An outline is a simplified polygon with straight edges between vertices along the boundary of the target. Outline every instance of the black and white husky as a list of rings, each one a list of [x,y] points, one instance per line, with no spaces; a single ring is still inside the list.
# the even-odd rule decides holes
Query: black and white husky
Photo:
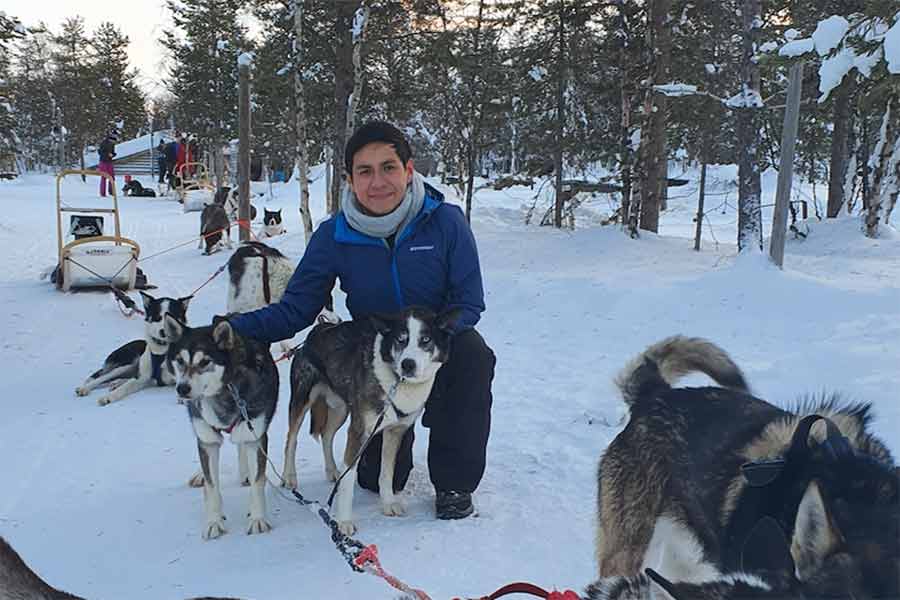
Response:
[[[165,319],[168,336],[175,341],[169,347],[168,357],[175,374],[177,395],[185,400],[197,440],[204,492],[205,522],[201,533],[204,539],[217,538],[226,531],[220,490],[219,453],[224,434],[229,434],[233,443],[238,445],[241,482],[250,482],[249,522],[246,530],[248,534],[267,532],[272,528],[267,520],[265,499],[267,431],[275,412],[278,395],[279,375],[267,345],[236,334],[226,320],[217,317],[211,326],[191,328],[170,315]]]
[[[597,560],[601,579],[586,590],[589,600],[703,600],[836,598],[849,599],[900,598],[900,474],[886,446],[866,429],[870,420],[870,405],[841,403],[837,398],[805,402],[796,411],[783,410],[751,395],[741,371],[723,350],[702,339],[673,337],[653,345],[629,365],[616,380],[630,409],[630,422],[607,448],[599,467]],[[694,372],[704,372],[723,387],[672,388],[678,377]]]
[[[76,390],[77,396],[85,396],[99,386],[110,384],[110,391],[98,399],[98,404],[102,406],[119,400],[144,388],[155,385],[173,385],[175,381],[174,375],[168,362],[166,356],[171,340],[165,326],[164,317],[168,314],[182,321],[186,321],[186,313],[191,297],[175,298],[162,297],[157,299],[141,290],[145,320],[145,339],[132,341],[114,350],[105,360],[102,367],[93,373]]]
[[[294,271],[295,265],[278,250],[260,242],[249,241],[243,243],[232,255],[228,262],[229,284],[228,289],[227,312],[249,312],[280,300]]]
[[[272,238],[286,233],[286,230],[283,225],[281,213],[282,209],[275,211],[269,211],[268,209],[264,209],[263,226],[256,235],[259,239]]]
[[[326,476],[331,481],[337,481],[339,472],[333,453],[333,437],[350,415],[350,423],[343,463],[351,467],[341,481],[335,499],[335,517],[342,532],[349,535],[355,531],[352,515],[353,488],[357,478],[355,460],[363,444],[376,433],[383,432],[383,441],[379,484],[382,509],[385,515],[403,515],[406,509],[393,492],[393,476],[397,450],[405,431],[414,425],[429,396],[438,370],[449,357],[451,328],[459,312],[455,310],[438,315],[426,308],[415,307],[392,316],[319,324],[310,332],[303,347],[293,360],[291,368],[291,394],[288,435],[285,448],[284,485],[295,489],[298,485],[295,464],[297,437],[307,410],[311,411],[311,434],[321,437]]]

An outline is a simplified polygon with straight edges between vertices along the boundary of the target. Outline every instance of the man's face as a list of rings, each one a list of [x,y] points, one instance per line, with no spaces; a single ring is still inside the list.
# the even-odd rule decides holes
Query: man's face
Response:
[[[404,165],[393,146],[383,142],[373,142],[364,146],[355,153],[350,178],[350,185],[363,208],[371,214],[378,216],[392,212],[402,201],[413,172],[413,163],[411,159]]]

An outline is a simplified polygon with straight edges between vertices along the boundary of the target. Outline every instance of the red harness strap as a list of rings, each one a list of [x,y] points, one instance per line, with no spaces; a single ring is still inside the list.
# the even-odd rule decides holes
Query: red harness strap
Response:
[[[556,591],[547,591],[535,585],[523,582],[517,582],[505,586],[499,589],[489,596],[484,596],[476,600],[495,600],[504,596],[512,594],[529,594],[547,600],[581,600],[575,592],[568,590],[562,592]],[[463,600],[460,597],[453,600]]]

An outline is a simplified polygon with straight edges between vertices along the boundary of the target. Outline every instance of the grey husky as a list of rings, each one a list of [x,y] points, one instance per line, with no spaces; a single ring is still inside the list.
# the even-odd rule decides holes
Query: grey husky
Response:
[[[228,434],[239,449],[239,466],[241,482],[251,485],[248,534],[267,532],[272,528],[267,520],[265,499],[267,432],[275,412],[278,394],[279,375],[267,345],[238,335],[224,318],[216,317],[211,326],[191,328],[169,315],[165,321],[169,337],[175,341],[169,347],[168,357],[175,374],[177,395],[185,400],[196,437],[202,474],[201,480],[193,479],[192,486],[202,482],[204,490],[205,524],[201,533],[204,539],[214,539],[226,532],[219,479],[219,453],[224,434]]]
[[[869,405],[842,402],[836,397],[805,401],[789,412],[751,395],[741,370],[721,348],[699,338],[672,337],[653,345],[626,367],[616,381],[630,410],[630,421],[604,452],[598,472],[598,519],[597,560],[601,579],[586,590],[590,600],[669,599],[717,600],[795,598],[899,598],[900,588],[900,476],[888,449],[866,429],[871,418]],[[672,388],[678,377],[694,372],[703,372],[723,387]]]
[[[85,396],[97,387],[110,384],[111,391],[98,399],[98,404],[102,406],[120,400],[126,396],[152,385],[173,385],[175,380],[166,356],[170,341],[164,322],[164,316],[169,314],[182,321],[186,321],[186,313],[191,297],[175,298],[164,297],[156,298],[142,291],[141,294],[145,316],[145,339],[131,341],[113,351],[106,359],[102,367],[93,373],[76,390],[77,396]]]
[[[439,315],[426,308],[413,307],[395,315],[365,318],[337,323],[319,323],[309,334],[303,347],[292,361],[289,427],[285,448],[284,485],[295,489],[298,484],[295,464],[298,433],[307,411],[311,411],[310,432],[321,439],[327,479],[335,482],[340,474],[333,454],[333,437],[350,415],[350,422],[343,462],[349,469],[340,481],[335,498],[335,518],[341,531],[349,536],[356,530],[352,517],[353,490],[357,478],[355,460],[363,444],[378,432],[383,432],[383,439],[379,485],[382,510],[387,516],[399,516],[405,514],[405,507],[395,495],[392,483],[397,450],[406,430],[414,425],[429,396],[438,370],[448,358],[450,347],[450,332],[459,312],[454,309]]]

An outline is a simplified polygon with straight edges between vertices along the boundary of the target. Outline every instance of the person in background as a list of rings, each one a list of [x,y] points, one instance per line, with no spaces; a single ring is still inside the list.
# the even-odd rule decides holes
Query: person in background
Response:
[[[161,184],[165,183],[165,179],[167,171],[166,150],[166,144],[165,139],[161,138],[157,147],[156,148],[156,157],[158,172],[158,183]]]
[[[100,144],[98,149],[99,159],[98,170],[109,175],[113,181],[108,181],[106,177],[101,177],[99,193],[101,197],[107,196],[107,186],[110,194],[114,193],[114,180],[115,176],[114,172],[113,159],[116,156],[115,147],[118,137],[115,130],[111,130]]]

